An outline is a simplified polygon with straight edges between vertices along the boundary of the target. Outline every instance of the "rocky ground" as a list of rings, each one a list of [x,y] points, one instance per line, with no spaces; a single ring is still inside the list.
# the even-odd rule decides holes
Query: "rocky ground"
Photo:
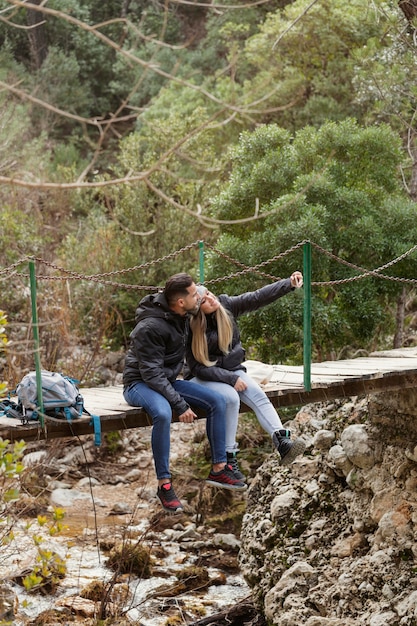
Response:
[[[266,622],[279,626],[417,626],[416,540],[417,536],[417,421],[417,391],[413,390],[306,406],[286,425],[307,441],[306,453],[289,467],[282,467],[254,417],[241,417],[239,435],[241,467],[249,477],[249,491],[235,494],[203,485],[209,466],[203,420],[193,425],[173,424],[172,465],[175,488],[186,507],[180,516],[166,516],[155,498],[156,485],[150,448],[150,429],[143,428],[106,435],[101,448],[95,448],[91,438],[30,444],[26,451],[20,498],[16,503],[3,504],[3,517],[9,512],[15,534],[14,551],[3,543],[0,563],[0,622],[21,626],[41,626],[77,623],[86,626],[211,626],[265,626]],[[46,567],[51,574],[58,553],[69,567],[66,576],[32,594],[22,593],[22,582],[35,561],[34,533],[51,552]],[[65,527],[55,538],[36,525],[36,514],[48,519],[53,508],[65,510]]]
[[[96,449],[90,439],[58,441],[28,445],[24,459],[26,470],[22,479],[21,496],[16,504],[7,508],[14,520],[15,544],[13,550],[0,556],[0,578],[5,578],[0,594],[3,598],[2,619],[10,618],[15,626],[33,626],[76,623],[90,626],[99,623],[98,618],[106,619],[106,624],[152,626],[182,624],[262,624],[262,619],[251,602],[250,591],[240,574],[237,561],[241,520],[246,504],[246,496],[206,487],[203,479],[208,470],[204,421],[194,425],[174,424],[172,439],[172,464],[176,490],[185,504],[185,513],[174,516],[164,514],[155,496],[156,484],[150,447],[150,429],[137,429],[107,436],[100,449]],[[42,545],[53,553],[66,554],[63,546],[68,547],[72,557],[65,558],[69,570],[63,580],[30,594],[22,592],[22,577],[30,571],[37,554],[32,537],[34,532],[43,534],[33,521],[37,515],[48,516],[53,508],[65,510],[64,528],[53,540],[44,533]],[[145,553],[131,557],[130,548],[145,548]],[[33,522],[29,533],[25,525],[29,519]],[[113,558],[113,568],[106,566]]]
[[[339,401],[331,404],[307,406],[297,414],[298,431],[308,440],[309,453],[298,459],[287,470],[281,471],[272,454],[259,469],[249,489],[246,512],[242,524],[239,564],[255,599],[269,623],[279,626],[414,626],[417,622],[417,585],[416,570],[417,548],[417,462],[416,389],[406,389],[399,392]]]

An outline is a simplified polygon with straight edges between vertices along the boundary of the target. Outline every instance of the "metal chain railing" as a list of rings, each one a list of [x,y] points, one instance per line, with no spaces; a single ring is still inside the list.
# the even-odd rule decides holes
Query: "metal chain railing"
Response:
[[[32,256],[27,256],[5,269],[0,271],[0,275],[5,274],[10,275],[10,272],[24,263],[30,261],[35,261],[66,275],[58,276],[37,274],[37,280],[63,281],[72,280],[81,280],[99,283],[104,285],[133,290],[157,290],[162,288],[160,286],[138,285],[133,285],[126,283],[120,283],[112,281],[102,280],[105,276],[113,276],[126,274],[135,271],[147,268],[152,266],[175,258],[181,254],[198,246],[199,242],[197,241],[167,255],[136,266],[110,272],[92,275],[86,275],[62,267],[38,257]],[[25,278],[27,278],[29,274],[18,272],[13,272],[13,275]]]
[[[263,267],[271,263],[288,255],[304,245],[305,241],[304,241],[297,244],[283,252],[259,264],[250,267],[232,258],[225,253],[217,249],[213,246],[205,242],[206,246],[228,261],[240,267],[244,268],[242,271],[230,274],[226,276],[206,281],[206,284],[213,284],[234,278],[249,273],[256,273],[263,277],[270,278],[274,281],[280,280],[280,278],[264,272],[260,272],[258,268]]]
[[[312,281],[311,286],[324,286],[341,284],[353,282],[371,276],[390,281],[402,283],[417,284],[417,279],[409,279],[381,274],[383,270],[388,268],[405,258],[417,249],[417,244],[404,253],[403,254],[382,266],[373,270],[368,270],[347,261],[326,250],[317,244],[311,242],[311,245],[318,250],[334,260],[355,270],[362,273],[359,275],[339,280],[316,282]]]
[[[303,342],[304,364],[304,386],[307,391],[311,390],[311,289],[313,285],[320,286],[342,284],[363,279],[370,276],[398,282],[416,284],[417,279],[408,279],[384,275],[382,271],[400,261],[417,249],[417,245],[396,258],[380,267],[373,270],[368,270],[340,258],[320,246],[309,241],[303,241],[267,260],[253,266],[247,266],[207,243],[208,248],[229,262],[243,269],[232,274],[207,281],[206,285],[227,280],[250,273],[254,273],[274,281],[280,280],[274,275],[261,271],[266,265],[283,258],[303,246],[303,265],[305,272],[304,317],[304,338]],[[124,275],[133,271],[137,271],[174,258],[195,247],[200,247],[200,261],[203,242],[197,241],[169,254],[159,258],[130,268],[92,275],[84,274],[63,268],[42,258],[28,256],[0,271],[0,280],[12,276],[30,277],[32,309],[34,331],[38,332],[38,324],[36,316],[36,280],[79,280],[90,281],[118,288],[140,290],[159,290],[160,286],[134,285],[105,280],[103,279],[111,276]],[[360,273],[360,275],[334,281],[311,282],[311,246],[332,259]],[[51,275],[35,275],[35,262],[46,266],[64,275],[55,276]],[[36,365],[38,393],[42,395],[41,384],[41,371],[40,362]],[[25,262],[29,263],[29,274],[19,273],[15,271]],[[39,346],[36,346],[35,336],[35,356],[39,356]]]
[[[63,275],[52,275],[37,274],[37,280],[61,281],[76,280],[93,282],[116,288],[145,291],[160,290],[162,286],[146,285],[135,285],[106,280],[106,277],[123,275],[148,268],[157,264],[171,260],[188,251],[199,246],[202,242],[196,241],[171,253],[144,263],[131,267],[104,273],[94,274],[85,274],[64,268],[37,256],[26,256],[7,267],[0,270],[0,281],[5,280],[12,275],[28,279],[29,273],[15,271],[22,265],[30,261],[36,261],[39,265],[43,265]],[[361,273],[357,275],[343,279],[328,281],[312,281],[311,286],[322,286],[339,285],[361,280],[370,276],[382,279],[401,283],[416,284],[417,279],[410,279],[386,275],[381,273],[385,270],[399,262],[417,250],[417,244],[398,257],[378,268],[371,270],[359,266],[341,258],[317,244],[311,242],[312,247],[339,263]],[[303,247],[306,242],[306,239],[269,259],[253,266],[248,266],[207,242],[203,242],[206,248],[238,267],[242,268],[240,271],[206,281],[206,284],[213,284],[230,280],[251,273],[257,274],[262,277],[275,281],[281,278],[260,270],[272,263],[285,257]]]

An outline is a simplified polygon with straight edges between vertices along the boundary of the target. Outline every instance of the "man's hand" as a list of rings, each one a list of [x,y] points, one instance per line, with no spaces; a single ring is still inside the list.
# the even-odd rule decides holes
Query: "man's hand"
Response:
[[[240,391],[244,391],[247,387],[247,385],[243,379],[239,377],[236,382],[234,386],[235,390],[239,392]]]
[[[303,276],[301,272],[300,271],[296,271],[290,276],[291,286],[291,287],[295,288],[299,288],[302,287],[303,283]]]
[[[188,408],[183,414],[179,415],[179,418],[178,418],[180,422],[188,423],[192,423],[197,417],[197,416],[191,408]]]

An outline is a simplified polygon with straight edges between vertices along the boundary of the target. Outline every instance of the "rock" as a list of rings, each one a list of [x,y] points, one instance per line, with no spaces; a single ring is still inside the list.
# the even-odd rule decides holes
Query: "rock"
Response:
[[[17,609],[18,603],[17,597],[13,590],[11,586],[4,582],[0,584],[0,623],[4,624],[9,623],[13,623],[14,617]]]
[[[231,534],[216,533],[213,537],[213,546],[220,547],[228,549],[237,550],[240,548],[240,542],[235,535]]]
[[[333,431],[323,429],[318,431],[315,435],[313,439],[312,444],[316,449],[323,450],[328,450],[334,442],[336,435]]]
[[[329,421],[324,405],[317,411],[305,406],[293,422],[315,445],[287,469],[279,468],[272,457],[265,460],[250,483],[247,495],[247,509],[242,522],[241,547],[238,558],[242,574],[252,589],[260,611],[273,626],[397,626],[414,623],[417,615],[417,578],[415,571],[417,524],[416,472],[417,447],[409,448],[410,437],[417,434],[415,415],[415,394],[406,394],[401,400],[391,393],[386,409],[372,399],[371,420],[368,415],[366,399],[352,399],[343,407],[335,401],[336,415]],[[409,396],[410,402],[408,415],[406,400]]]
[[[349,459],[345,451],[341,445],[334,445],[329,449],[328,454],[328,461],[330,466],[335,470],[338,475],[346,477],[349,473],[353,467],[352,463]]]
[[[129,504],[123,502],[119,502],[114,504],[109,513],[109,515],[121,515],[132,514],[133,511]]]
[[[271,505],[271,517],[272,521],[280,520],[279,519],[288,515],[288,511],[292,509],[300,498],[299,495],[295,489],[291,489],[279,495],[274,498]]]
[[[73,614],[78,615],[84,617],[92,617],[96,615],[100,603],[97,603],[91,600],[77,596],[73,596],[69,597],[66,597],[57,601],[57,606],[68,608]]]
[[[363,469],[367,469],[373,466],[375,462],[374,451],[371,445],[369,436],[365,425],[359,425],[355,424],[347,427],[343,432],[341,438],[341,445],[349,460],[356,466]]]
[[[50,498],[50,502],[52,506],[65,508],[74,506],[77,500],[87,500],[92,501],[92,497],[90,493],[85,493],[75,489],[64,489],[60,488],[54,490],[51,494]],[[100,506],[105,507],[106,503],[102,500],[98,498],[94,498],[94,502],[96,506]]]

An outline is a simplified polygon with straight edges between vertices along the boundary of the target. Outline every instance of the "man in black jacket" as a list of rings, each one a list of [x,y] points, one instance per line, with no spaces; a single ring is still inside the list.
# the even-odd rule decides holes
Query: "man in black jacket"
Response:
[[[188,329],[188,315],[198,310],[200,298],[194,280],[188,274],[180,273],[169,278],[162,293],[144,297],[136,311],[136,325],[130,336],[130,346],[126,356],[123,378],[125,400],[132,406],[141,406],[151,416],[153,425],[151,442],[158,485],[157,496],[165,510],[175,513],[184,510],[172,486],[169,466],[170,448],[170,427],[173,411],[177,414],[180,422],[192,423],[197,416],[191,406],[206,410],[206,429],[212,455],[212,467],[206,483],[228,489],[242,490],[246,488],[245,483],[237,479],[226,462],[225,439],[225,419],[226,403],[221,395],[194,382],[178,379],[183,367]]]

